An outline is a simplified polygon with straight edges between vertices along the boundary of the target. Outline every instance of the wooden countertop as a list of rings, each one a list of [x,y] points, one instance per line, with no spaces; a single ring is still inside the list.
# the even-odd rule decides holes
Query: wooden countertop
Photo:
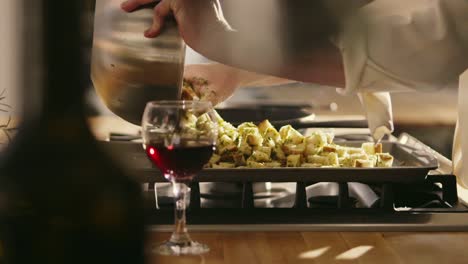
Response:
[[[197,233],[193,232],[192,238],[210,245],[211,251],[204,256],[176,257],[160,256],[149,254],[147,263],[169,264],[201,263],[206,264],[247,264],[254,263],[277,264],[302,263],[373,263],[386,264],[410,263],[439,264],[446,263],[457,264],[468,263],[468,251],[466,245],[468,241],[468,233],[394,233],[362,232],[217,232]],[[169,237],[169,233],[149,233],[148,248],[152,244],[156,244]]]

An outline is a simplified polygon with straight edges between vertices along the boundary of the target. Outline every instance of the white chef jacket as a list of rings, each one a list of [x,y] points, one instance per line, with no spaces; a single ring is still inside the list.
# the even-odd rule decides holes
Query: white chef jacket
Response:
[[[454,173],[457,177],[459,185],[468,188],[468,6],[468,0],[376,0],[343,20],[343,29],[335,41],[342,52],[345,70],[346,86],[341,92],[348,93],[357,92],[371,97],[377,95],[382,98],[367,98],[368,105],[377,105],[377,115],[372,116],[374,123],[379,121],[385,126],[391,116],[390,100],[385,92],[406,91],[416,90],[421,91],[432,91],[444,88],[448,86],[459,86],[458,119],[453,151]],[[374,129],[379,126],[374,124]]]

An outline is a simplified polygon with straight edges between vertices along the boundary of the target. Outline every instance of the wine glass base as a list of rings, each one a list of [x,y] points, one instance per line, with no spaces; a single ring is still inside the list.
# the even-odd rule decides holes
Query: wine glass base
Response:
[[[176,243],[169,241],[167,241],[162,244],[157,245],[152,248],[152,253],[163,255],[175,256],[186,255],[200,255],[209,252],[210,248],[206,245],[198,242],[192,241],[187,242],[183,243]]]

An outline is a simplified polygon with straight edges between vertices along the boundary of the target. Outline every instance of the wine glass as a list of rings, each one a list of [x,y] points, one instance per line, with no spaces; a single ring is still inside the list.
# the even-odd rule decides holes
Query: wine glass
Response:
[[[186,218],[185,214],[187,186],[196,174],[201,170],[211,157],[215,147],[217,136],[217,124],[211,103],[207,101],[155,101],[147,103],[142,120],[143,146],[148,157],[159,169],[167,180],[172,183],[175,202],[175,228],[169,240],[154,248],[154,252],[163,255],[196,255],[205,253],[209,251],[209,246],[191,240],[186,227]]]

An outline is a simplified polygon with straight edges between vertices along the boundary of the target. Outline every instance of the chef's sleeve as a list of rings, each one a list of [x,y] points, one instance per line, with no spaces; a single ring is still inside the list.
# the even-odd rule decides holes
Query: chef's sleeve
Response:
[[[376,0],[342,20],[341,32],[336,39],[336,43],[342,53],[346,80],[346,87],[339,91],[343,93],[363,92],[402,91],[416,90],[423,91],[429,91],[441,89],[448,86],[456,86],[459,75],[468,67],[468,0],[421,0],[417,1],[399,0]]]

